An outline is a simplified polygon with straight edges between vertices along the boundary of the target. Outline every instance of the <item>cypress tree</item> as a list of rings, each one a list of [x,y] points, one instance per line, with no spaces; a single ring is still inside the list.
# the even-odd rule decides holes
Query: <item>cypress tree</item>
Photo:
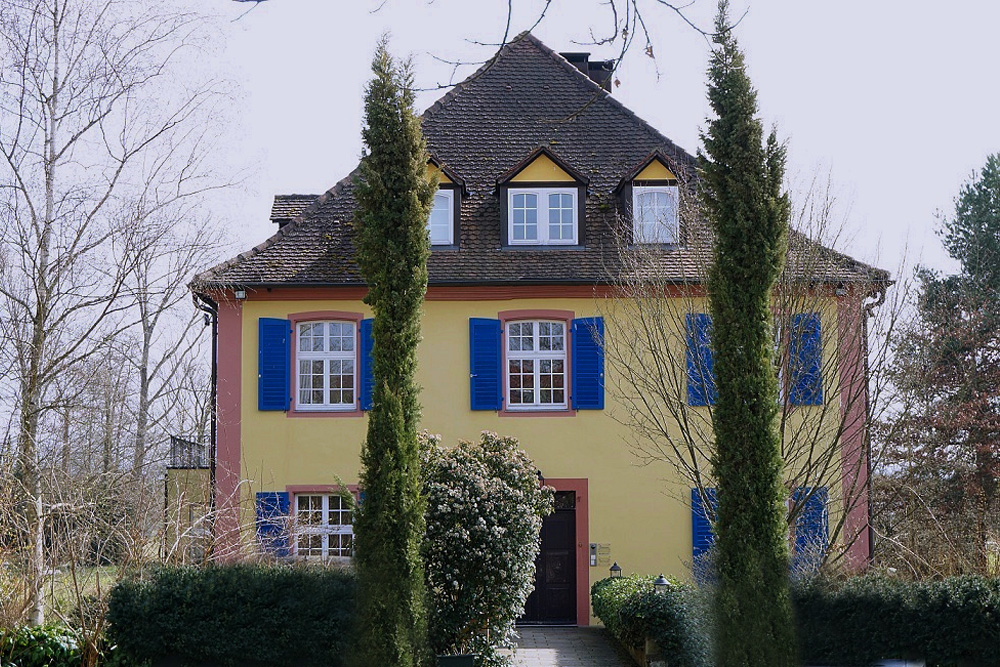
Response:
[[[424,532],[423,505],[420,489],[417,431],[420,414],[415,380],[416,350],[420,337],[420,311],[426,290],[429,247],[426,225],[436,185],[426,178],[427,155],[418,117],[413,112],[412,76],[408,63],[399,66],[390,56],[384,39],[377,50],[372,67],[374,75],[366,90],[364,140],[366,147],[356,185],[359,208],[355,220],[357,261],[370,290],[364,300],[373,309],[373,403],[362,453],[361,483],[366,495],[356,521],[356,566],[359,584],[359,626],[356,661],[362,667],[412,667],[426,663],[427,653],[424,578],[419,549]]]
[[[788,558],[781,457],[775,421],[778,407],[777,383],[772,364],[773,327],[770,306],[773,288],[786,255],[789,202],[782,190],[785,154],[773,131],[764,143],[755,90],[746,72],[745,60],[729,24],[727,0],[720,0],[714,47],[710,61],[708,95],[713,114],[702,137],[704,152],[700,154],[706,211],[715,231],[714,257],[707,281],[713,325],[712,340],[718,396],[713,413],[715,448],[712,464],[718,490],[716,560],[718,581],[715,595],[716,665],[778,667],[795,664],[794,636],[788,586]]]

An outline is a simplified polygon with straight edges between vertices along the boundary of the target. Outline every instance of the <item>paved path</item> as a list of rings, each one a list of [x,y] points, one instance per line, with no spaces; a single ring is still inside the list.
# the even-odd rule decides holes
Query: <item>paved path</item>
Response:
[[[613,643],[613,641],[603,628],[595,627],[518,627],[519,638],[513,664],[517,667],[635,667],[633,661]]]

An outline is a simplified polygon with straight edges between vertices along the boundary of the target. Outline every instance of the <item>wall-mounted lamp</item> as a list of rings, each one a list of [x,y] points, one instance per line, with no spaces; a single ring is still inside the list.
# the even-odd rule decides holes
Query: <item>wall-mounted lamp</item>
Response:
[[[234,289],[234,295],[237,300],[246,300],[246,290],[242,289]]]
[[[622,568],[615,561],[609,569],[611,578],[622,578]]]
[[[665,595],[670,587],[670,583],[661,573],[653,582],[654,590],[657,594],[661,595]]]

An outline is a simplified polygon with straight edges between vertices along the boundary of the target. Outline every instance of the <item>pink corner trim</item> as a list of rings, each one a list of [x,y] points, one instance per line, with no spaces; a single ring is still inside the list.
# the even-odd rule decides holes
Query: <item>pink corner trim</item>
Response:
[[[841,415],[844,431],[841,456],[842,464],[842,496],[846,505],[847,515],[843,531],[845,540],[852,540],[847,555],[848,568],[860,571],[868,566],[871,547],[869,517],[870,490],[867,423],[868,397],[866,377],[867,363],[867,328],[860,295],[854,294],[838,299],[838,329]]]
[[[242,347],[242,301],[219,302],[218,319],[217,388],[216,506],[218,514],[214,528],[220,559],[230,559],[238,557],[240,538],[239,532],[240,516],[241,439]]]

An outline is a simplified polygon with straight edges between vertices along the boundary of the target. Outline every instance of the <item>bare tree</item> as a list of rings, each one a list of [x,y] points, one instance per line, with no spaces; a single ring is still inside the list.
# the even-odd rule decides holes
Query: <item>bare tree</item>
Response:
[[[776,372],[780,388],[779,430],[790,500],[787,520],[792,527],[819,489],[828,489],[842,510],[831,515],[830,538],[832,560],[843,559],[857,539],[868,541],[869,470],[874,457],[868,427],[888,406],[889,338],[902,312],[905,285],[890,289],[888,274],[864,265],[830,249],[842,243],[843,223],[836,217],[837,205],[829,184],[814,181],[794,207],[788,259],[772,305]],[[614,334],[606,337],[605,350],[609,361],[608,388],[622,407],[611,415],[629,429],[631,451],[642,465],[668,465],[687,486],[698,489],[705,507],[710,502],[706,489],[715,485],[709,474],[714,442],[711,400],[690,402],[689,392],[706,398],[713,389],[706,385],[690,387],[711,377],[710,370],[698,366],[706,359],[688,348],[693,332],[690,318],[709,311],[705,286],[712,240],[699,211],[695,192],[682,191],[680,199],[680,246],[667,258],[662,247],[631,244],[631,230],[620,224],[619,264],[613,277],[618,289],[600,306]],[[808,327],[817,327],[821,364],[813,369],[801,368],[801,343]],[[821,396],[798,396],[794,379],[805,372],[821,379]]]
[[[184,402],[178,394],[186,390],[182,375],[191,372],[191,360],[202,348],[204,326],[200,314],[189,308],[188,282],[196,270],[205,265],[220,246],[220,235],[199,212],[188,207],[176,207],[170,214],[151,221],[141,232],[148,242],[143,243],[126,278],[125,291],[136,307],[137,315],[135,350],[126,357],[137,373],[132,470],[138,482],[146,472],[148,451],[169,435],[164,428],[172,422],[170,412]]]
[[[127,281],[152,243],[141,231],[146,221],[211,187],[200,156],[203,121],[217,93],[211,85],[192,89],[178,84],[175,69],[188,47],[195,47],[203,25],[195,15],[169,12],[158,5],[144,7],[121,0],[13,0],[0,9],[0,236],[6,253],[0,285],[4,347],[13,368],[13,408],[16,412],[16,472],[23,523],[32,623],[44,622],[42,573],[45,568],[43,487],[40,477],[44,418],[64,405],[54,391],[54,380],[96,355],[130,325],[129,301],[122,298]]]

